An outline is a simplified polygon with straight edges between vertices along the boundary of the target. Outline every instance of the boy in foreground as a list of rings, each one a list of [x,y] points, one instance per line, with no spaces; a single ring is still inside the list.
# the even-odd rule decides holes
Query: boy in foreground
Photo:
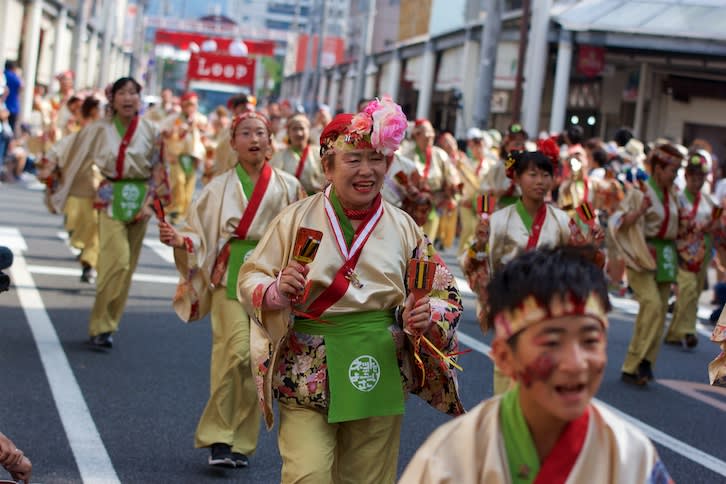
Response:
[[[501,396],[490,399],[436,430],[417,452],[402,476],[401,483],[577,483],[667,483],[672,482],[653,445],[641,432],[592,400],[600,385],[606,365],[607,313],[610,308],[604,274],[592,261],[595,251],[588,248],[561,247],[524,253],[498,271],[489,286],[489,319],[496,332],[491,354],[498,367],[517,383],[514,388]]]

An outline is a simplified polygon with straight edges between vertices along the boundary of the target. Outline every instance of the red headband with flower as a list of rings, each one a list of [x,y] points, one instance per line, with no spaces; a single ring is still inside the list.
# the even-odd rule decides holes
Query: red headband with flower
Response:
[[[230,140],[232,144],[235,136],[236,129],[241,122],[248,119],[256,119],[261,121],[264,125],[269,135],[271,135],[272,131],[269,121],[266,116],[260,113],[254,111],[250,111],[239,114],[235,116],[231,123],[230,132],[231,133]]]
[[[357,149],[372,149],[390,157],[398,149],[407,129],[407,119],[400,106],[389,97],[385,97],[381,100],[373,100],[365,107],[363,111],[354,115],[350,114],[339,114],[327,125],[321,134],[320,141],[320,153],[322,157],[330,151],[335,149],[346,151]]]

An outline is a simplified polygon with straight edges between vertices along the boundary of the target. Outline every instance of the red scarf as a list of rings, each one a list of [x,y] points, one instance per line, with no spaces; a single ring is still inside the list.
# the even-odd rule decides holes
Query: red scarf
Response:
[[[137,114],[131,121],[123,137],[117,154],[116,165],[116,179],[118,180],[122,179],[124,170],[125,158],[126,151],[137,128],[140,118]]]
[[[590,409],[588,407],[582,416],[571,422],[567,425],[562,434],[549,454],[544,458],[539,471],[534,481],[534,484],[564,484],[568,478],[584,445],[588,430]]]
[[[302,152],[296,169],[295,176],[299,180],[303,172],[304,168],[309,152],[310,148],[310,144],[307,144]]]
[[[532,229],[526,248],[526,250],[532,250],[536,248],[540,235],[546,216],[547,211],[545,202],[543,203],[538,210],[533,220]]]
[[[356,230],[353,241],[357,241],[365,229],[369,230],[359,250],[350,255],[336,273],[331,284],[310,304],[304,314],[304,317],[311,319],[318,318],[329,308],[342,298],[346,292],[351,282],[349,278],[350,273],[354,271],[365,244],[380,220],[379,207],[382,211],[380,194],[373,203],[372,209],[368,215],[360,224]],[[367,227],[377,215],[379,217],[372,227]],[[329,222],[333,225],[338,221],[332,219],[328,212]],[[335,217],[335,213],[331,216]]]

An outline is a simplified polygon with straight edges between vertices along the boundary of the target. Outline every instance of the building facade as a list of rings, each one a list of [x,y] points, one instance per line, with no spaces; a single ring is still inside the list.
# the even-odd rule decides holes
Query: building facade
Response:
[[[637,135],[646,141],[665,136],[686,145],[695,138],[706,138],[722,158],[726,156],[726,117],[726,36],[718,22],[726,10],[711,0],[665,0],[633,1],[601,0],[595,10],[590,2],[539,0],[533,3],[524,65],[523,100],[521,113],[511,111],[519,56],[521,2],[502,2],[501,29],[496,45],[490,117],[482,123],[503,130],[515,118],[522,121],[532,136],[542,131],[560,131],[570,124],[580,124],[589,136],[608,138],[621,126],[632,127]],[[398,42],[393,46],[371,54],[370,62],[375,68],[365,70],[364,97],[391,95],[403,106],[408,118],[429,117],[438,128],[452,131],[461,136],[467,127],[476,125],[476,94],[480,88],[481,42],[487,16],[481,15],[459,28]],[[346,109],[352,109],[357,97],[349,88],[351,75],[356,76],[355,62],[338,64],[325,71],[326,89],[319,100],[330,103],[333,99]],[[286,78],[290,91],[294,96],[297,77]]]
[[[52,91],[58,88],[55,77],[58,73],[69,70],[74,71],[76,88],[101,88],[111,81],[131,72],[134,23],[140,15],[137,4],[122,0],[68,0],[64,1],[44,0],[0,0],[0,18],[5,19],[4,26],[0,31],[0,59],[4,65],[5,60],[17,61],[22,69],[24,85],[21,113],[28,113],[32,105],[32,98],[36,85],[41,85]]]

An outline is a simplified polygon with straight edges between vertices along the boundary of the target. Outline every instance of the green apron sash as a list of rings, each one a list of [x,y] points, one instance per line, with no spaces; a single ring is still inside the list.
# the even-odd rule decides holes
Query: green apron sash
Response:
[[[529,234],[532,234],[533,218],[529,213],[524,206],[520,198],[517,198],[515,205],[516,210],[519,215]]]
[[[194,157],[188,154],[179,154],[179,163],[182,169],[187,176],[191,175],[195,170]]]
[[[230,254],[227,269],[227,282],[226,289],[227,299],[237,300],[237,283],[240,268],[252,251],[258,244],[259,240],[243,240],[234,238],[230,240]]]
[[[500,197],[499,197],[497,201],[499,208],[504,208],[511,205],[515,204],[520,198],[519,196],[510,196],[504,195]]]
[[[648,238],[647,243],[655,249],[656,267],[656,281],[660,283],[672,282],[676,282],[678,263],[676,246],[675,241],[656,238]]]
[[[119,180],[111,182],[113,189],[112,212],[112,218],[124,222],[128,222],[134,219],[140,210],[146,197],[149,183],[145,180]]]
[[[356,420],[377,416],[400,415],[404,413],[404,397],[394,340],[388,328],[394,323],[395,319],[392,311],[367,311],[333,316],[324,316],[327,324],[300,318],[295,320],[294,330],[306,334],[323,336],[325,342],[330,398],[330,405],[328,411],[328,422],[332,423]]]
[[[523,415],[518,398],[519,394],[519,387],[517,386],[502,396],[500,407],[500,414],[499,418],[505,446],[510,476],[513,484],[528,484],[534,482],[539,472],[540,464],[538,455],[528,427]]]

